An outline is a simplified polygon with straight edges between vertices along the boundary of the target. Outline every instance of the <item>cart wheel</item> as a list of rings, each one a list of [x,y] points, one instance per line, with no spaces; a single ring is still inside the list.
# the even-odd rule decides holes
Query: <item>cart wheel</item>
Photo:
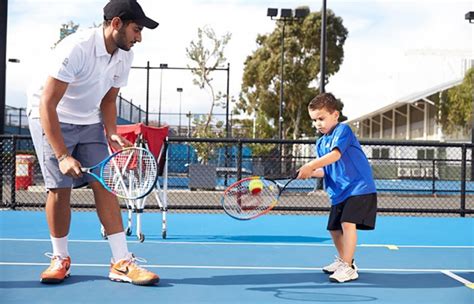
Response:
[[[127,227],[126,231],[126,235],[129,236],[132,234],[132,229],[129,227]]]
[[[163,232],[162,230],[162,238],[165,239],[166,239],[167,235],[167,233],[165,229]]]
[[[145,239],[145,235],[141,233],[139,236],[139,240],[142,244],[143,243]]]

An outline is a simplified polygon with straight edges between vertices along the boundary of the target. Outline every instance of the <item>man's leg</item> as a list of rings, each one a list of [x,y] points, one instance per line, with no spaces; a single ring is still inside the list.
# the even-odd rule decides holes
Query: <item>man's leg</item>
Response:
[[[67,188],[49,189],[46,204],[46,216],[52,242],[53,254],[47,254],[51,259],[51,264],[41,275],[41,283],[59,283],[61,282],[70,275],[70,268],[71,260],[69,256],[67,236],[69,232],[71,219],[70,199],[71,189]]]
[[[71,192],[71,188],[61,188],[59,189],[50,189],[48,193],[46,205],[46,213],[47,221],[51,236],[57,238],[62,238],[68,235],[70,226],[71,218],[70,198]]]
[[[108,191],[98,182],[91,182],[90,185],[93,190],[94,194],[95,202],[99,218],[106,231],[107,235],[112,235],[124,231],[123,226],[121,213],[117,197]]]
[[[108,237],[109,244],[111,248],[113,257],[109,274],[109,278],[114,281],[127,282],[138,285],[151,285],[159,282],[159,276],[137,265],[133,254],[129,253],[125,234],[123,228],[121,213],[117,198],[112,194],[103,188],[101,184],[97,182],[91,182],[90,184],[93,190],[98,214],[101,222],[104,227]]]

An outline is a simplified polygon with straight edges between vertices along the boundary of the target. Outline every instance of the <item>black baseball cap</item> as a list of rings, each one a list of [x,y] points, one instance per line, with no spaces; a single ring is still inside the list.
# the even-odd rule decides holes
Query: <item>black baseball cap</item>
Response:
[[[115,17],[119,17],[123,20],[131,20],[140,25],[152,29],[156,28],[159,24],[159,23],[147,17],[143,11],[143,10],[136,0],[110,0],[105,6],[103,10],[104,12],[104,20],[110,20]]]

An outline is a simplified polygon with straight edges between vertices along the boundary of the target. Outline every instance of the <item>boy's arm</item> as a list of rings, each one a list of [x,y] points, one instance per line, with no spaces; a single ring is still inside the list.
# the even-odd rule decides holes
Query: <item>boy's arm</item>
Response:
[[[299,169],[299,173],[297,178],[301,179],[305,179],[311,177],[320,177],[324,176],[324,172],[321,176],[314,176],[314,174],[320,175],[320,170],[313,172],[316,170],[324,167],[333,163],[337,161],[341,158],[341,152],[336,148],[329,153],[319,158],[315,159],[304,165]]]

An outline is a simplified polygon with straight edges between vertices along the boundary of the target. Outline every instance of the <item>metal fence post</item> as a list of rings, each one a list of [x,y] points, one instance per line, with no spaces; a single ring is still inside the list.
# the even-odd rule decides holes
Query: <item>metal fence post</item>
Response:
[[[4,160],[5,162],[4,155],[5,155],[4,150],[4,140],[5,139],[1,138],[0,145],[0,203],[2,206],[2,208],[4,204],[3,200],[4,182],[4,176],[5,176],[7,172],[4,172]]]
[[[466,145],[462,145],[462,152],[461,173],[461,189],[460,210],[460,215],[461,217],[465,217],[466,212],[466,158],[467,150]]]
[[[12,151],[10,155],[10,163],[12,170],[12,174],[10,179],[11,183],[10,194],[10,202],[9,206],[11,209],[15,209],[16,205],[16,187],[15,189],[16,181],[16,161],[17,137],[14,135],[12,135]]]
[[[237,159],[237,180],[243,179],[242,178],[242,151],[243,145],[241,140],[238,140],[238,144]]]

